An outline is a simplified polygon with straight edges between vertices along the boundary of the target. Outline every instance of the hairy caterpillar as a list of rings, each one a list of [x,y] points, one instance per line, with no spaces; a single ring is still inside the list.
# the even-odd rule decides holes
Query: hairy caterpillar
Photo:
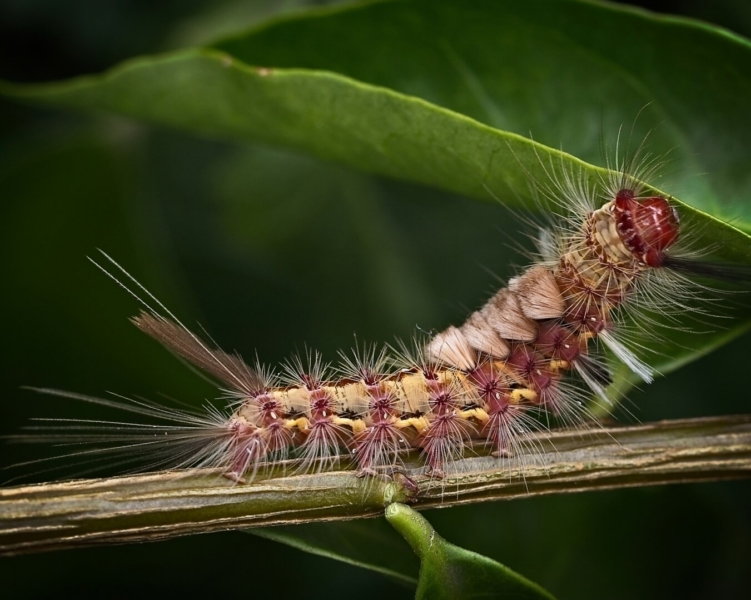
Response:
[[[621,172],[596,190],[583,185],[572,174],[543,191],[567,213],[539,239],[540,260],[505,286],[463,324],[394,351],[362,345],[332,370],[317,353],[309,352],[288,362],[279,372],[257,365],[251,368],[239,356],[227,354],[198,338],[123,269],[121,277],[147,309],[132,320],[140,329],[223,384],[228,410],[194,414],[135,401],[105,400],[49,391],[158,418],[164,425],[91,422],[72,423],[74,430],[55,429],[50,438],[65,443],[92,443],[92,449],[74,453],[80,459],[117,455],[125,460],[146,458],[149,467],[218,467],[233,481],[248,481],[259,468],[289,457],[295,459],[300,470],[330,468],[347,452],[360,473],[367,475],[398,470],[404,451],[418,449],[432,475],[442,477],[471,440],[484,440],[498,457],[525,451],[531,431],[547,429],[550,419],[563,426],[580,426],[590,418],[585,403],[592,393],[607,402],[608,367],[594,343],[599,342],[645,381],[651,380],[651,369],[637,358],[623,339],[622,315],[630,309],[682,306],[681,297],[691,292],[681,271],[692,269],[694,262],[676,250],[680,227],[677,214],[667,199],[645,193],[640,183],[642,174]]]

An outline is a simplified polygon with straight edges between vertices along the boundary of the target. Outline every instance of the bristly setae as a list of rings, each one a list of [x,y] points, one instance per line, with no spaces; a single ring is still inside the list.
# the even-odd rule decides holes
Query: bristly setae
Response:
[[[331,468],[346,455],[361,475],[394,472],[407,450],[420,451],[429,473],[438,479],[449,471],[471,441],[484,441],[498,458],[533,451],[532,433],[556,426],[579,427],[591,418],[586,402],[593,396],[609,403],[606,387],[610,377],[602,346],[644,381],[652,381],[652,370],[631,351],[623,318],[630,311],[684,309],[683,297],[693,292],[685,271],[706,275],[708,270],[679,248],[680,224],[676,210],[666,198],[650,193],[641,181],[644,170],[620,167],[598,186],[587,185],[575,172],[552,178],[541,190],[558,209],[554,220],[539,236],[538,260],[462,323],[411,345],[380,349],[365,345],[343,354],[334,369],[313,351],[287,362],[280,370],[245,363],[238,355],[226,353],[201,340],[109,256],[103,255],[120,273],[116,276],[101,268],[140,301],[146,309],[132,319],[138,328],[221,383],[228,409],[193,413],[129,399],[102,399],[46,389],[41,391],[106,405],[158,419],[162,425],[78,420],[43,428],[45,435],[30,439],[89,445],[67,456],[96,460],[116,455],[120,461],[143,460],[148,467],[215,467],[236,482],[249,481],[260,467],[292,458],[302,471]]]

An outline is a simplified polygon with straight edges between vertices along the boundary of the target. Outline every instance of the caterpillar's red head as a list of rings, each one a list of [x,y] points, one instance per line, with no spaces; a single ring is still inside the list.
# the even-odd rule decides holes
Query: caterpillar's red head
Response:
[[[629,189],[622,189],[616,194],[615,205],[617,231],[625,247],[651,267],[661,267],[665,259],[665,250],[678,239],[679,218],[675,210],[663,197],[636,198],[633,191]]]

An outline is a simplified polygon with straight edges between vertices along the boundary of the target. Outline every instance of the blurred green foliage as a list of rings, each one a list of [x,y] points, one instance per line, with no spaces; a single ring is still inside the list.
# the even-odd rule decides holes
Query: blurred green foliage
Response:
[[[84,258],[103,247],[188,322],[199,321],[223,347],[276,363],[307,342],[331,356],[357,338],[382,342],[459,320],[498,285],[488,271],[506,278],[523,259],[509,248],[512,217],[500,206],[479,203],[435,190],[365,175],[286,151],[255,145],[209,141],[112,117],[87,117],[30,108],[0,99],[0,194],[3,199],[0,226],[4,367],[1,373],[3,434],[16,432],[33,416],[92,416],[88,408],[19,390],[20,385],[50,386],[98,395],[107,390],[158,399],[160,393],[198,405],[215,391],[133,328],[126,320],[138,307]],[[751,484],[734,482],[542,498],[429,512],[431,524],[449,541],[502,562],[563,598],[741,597],[751,584],[747,566],[751,557]],[[7,597],[160,597],[171,595],[310,597],[410,598],[414,592],[373,573],[236,532],[145,545],[81,550],[0,560],[0,577]],[[252,23],[295,2],[138,2],[62,3],[40,1],[0,3],[0,78],[21,81],[49,80],[98,71],[132,55],[201,42]],[[739,375],[749,355],[747,335],[687,368],[630,396],[640,420],[748,412],[748,387]],[[728,1],[729,25],[742,34],[749,15]],[[29,448],[3,447],[3,465],[34,456]],[[672,3],[671,11],[695,10],[696,3]]]

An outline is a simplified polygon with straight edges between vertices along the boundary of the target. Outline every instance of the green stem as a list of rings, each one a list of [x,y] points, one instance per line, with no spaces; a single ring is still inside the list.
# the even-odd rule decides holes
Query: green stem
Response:
[[[393,502],[409,502],[418,509],[556,493],[748,477],[751,473],[751,415],[661,422],[647,425],[599,429],[583,435],[579,432],[558,432],[538,438],[540,453],[501,460],[483,454],[458,461],[457,473],[439,481],[427,476],[417,457],[408,456],[405,472],[392,478],[357,477],[352,470],[290,476],[278,471],[259,475],[252,484],[234,484],[215,471],[163,472],[145,475],[51,483],[0,489],[0,555],[100,544],[155,540],[188,534],[255,527],[383,516],[384,507]]]

